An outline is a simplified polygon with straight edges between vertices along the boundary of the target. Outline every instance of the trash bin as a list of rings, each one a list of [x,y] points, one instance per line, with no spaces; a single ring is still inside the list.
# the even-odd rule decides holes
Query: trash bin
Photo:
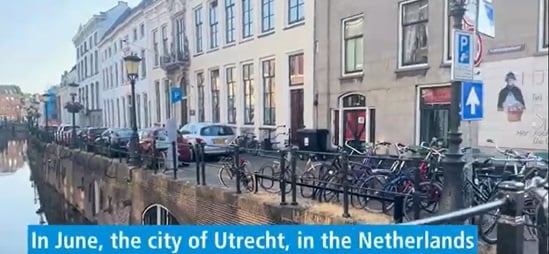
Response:
[[[327,137],[330,132],[326,129],[301,129],[297,130],[297,134],[298,144],[300,150],[316,152],[325,152],[327,149]]]

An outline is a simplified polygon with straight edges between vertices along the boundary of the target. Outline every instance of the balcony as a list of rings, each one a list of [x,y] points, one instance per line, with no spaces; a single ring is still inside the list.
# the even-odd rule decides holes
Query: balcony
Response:
[[[189,61],[189,56],[184,51],[180,50],[181,51],[173,51],[166,55],[160,57],[160,67],[165,71],[169,73],[175,71],[179,70],[183,67],[187,65]]]

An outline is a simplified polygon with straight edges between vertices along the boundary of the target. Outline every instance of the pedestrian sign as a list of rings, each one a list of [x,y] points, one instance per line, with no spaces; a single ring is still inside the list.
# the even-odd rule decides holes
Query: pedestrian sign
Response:
[[[463,121],[481,120],[483,117],[483,84],[479,82],[462,82],[461,93],[461,117]]]
[[[183,90],[179,87],[172,87],[170,93],[171,100],[170,100],[172,104],[181,101],[183,96],[182,91]]]
[[[454,46],[452,63],[451,70],[451,77],[453,81],[469,81],[473,80],[474,75],[474,51],[473,38],[474,34],[470,32],[454,29]]]

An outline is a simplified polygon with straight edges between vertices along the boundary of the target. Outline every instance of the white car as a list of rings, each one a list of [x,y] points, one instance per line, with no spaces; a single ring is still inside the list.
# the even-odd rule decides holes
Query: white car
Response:
[[[72,130],[72,125],[66,124],[62,124],[60,125],[59,125],[54,135],[55,140],[58,142],[63,142],[64,135],[63,133],[68,131],[71,130]],[[80,127],[78,126],[74,126],[78,129]]]
[[[179,129],[180,134],[193,145],[200,143],[205,143],[204,154],[209,156],[224,155],[230,152],[230,144],[236,137],[236,130],[232,127],[227,125],[212,123],[189,123]]]

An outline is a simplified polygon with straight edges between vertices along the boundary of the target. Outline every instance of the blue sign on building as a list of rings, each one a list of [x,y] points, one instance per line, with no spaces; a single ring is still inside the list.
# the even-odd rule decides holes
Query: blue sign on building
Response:
[[[183,93],[181,88],[179,87],[172,87],[170,90],[170,100],[172,104],[175,103],[179,102],[181,101],[183,97]]]
[[[463,82],[461,92],[461,117],[463,121],[481,120],[483,117],[483,84],[479,82]]]

